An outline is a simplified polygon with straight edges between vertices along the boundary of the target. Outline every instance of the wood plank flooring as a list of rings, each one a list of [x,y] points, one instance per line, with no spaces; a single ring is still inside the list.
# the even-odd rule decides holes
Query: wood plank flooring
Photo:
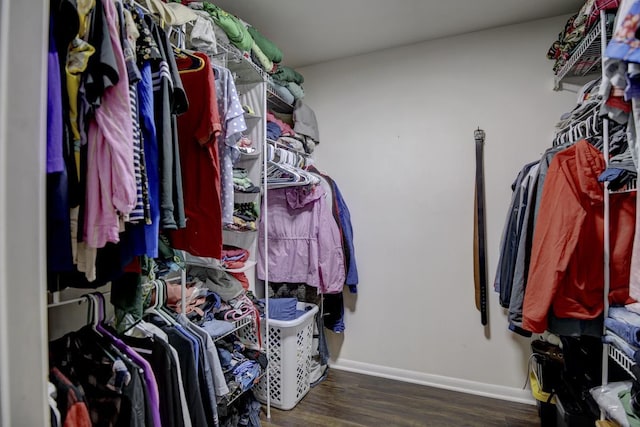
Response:
[[[509,402],[370,376],[335,370],[330,371],[327,379],[311,390],[295,408],[289,411],[283,411],[272,408],[270,421],[266,421],[265,406],[261,418],[263,427],[389,427],[422,426],[445,427],[451,426],[490,427],[540,427],[536,406]]]

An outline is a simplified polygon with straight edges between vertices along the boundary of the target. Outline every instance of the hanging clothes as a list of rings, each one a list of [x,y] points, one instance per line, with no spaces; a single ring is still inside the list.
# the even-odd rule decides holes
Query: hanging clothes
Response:
[[[259,279],[274,282],[304,283],[318,288],[318,293],[337,293],[342,291],[345,281],[344,257],[339,229],[328,208],[325,198],[326,193],[321,186],[305,186],[269,190],[266,208],[270,212],[268,229],[262,216],[259,223],[260,238],[258,239],[257,274]],[[268,254],[264,246],[264,232],[269,240]],[[264,262],[268,262],[269,277],[266,277]]]
[[[106,28],[101,29],[108,32],[116,66],[113,70],[118,76],[116,80],[94,79],[86,83],[88,95],[104,86],[104,92],[99,107],[95,112],[95,117],[89,124],[87,147],[87,166],[83,239],[86,249],[88,264],[95,264],[95,249],[103,247],[109,242],[119,243],[120,215],[127,215],[133,209],[136,199],[136,192],[133,159],[133,129],[129,103],[128,76],[117,29],[117,17],[113,1],[103,1]],[[95,274],[89,274],[89,280],[95,279]],[[97,0],[96,5],[101,1]]]
[[[49,37],[47,103],[47,203],[47,269],[49,273],[64,271],[71,271],[73,267],[73,257],[71,247],[71,239],[68,184],[67,162],[70,158],[68,142],[66,137],[67,129],[65,125],[67,116],[63,107],[63,84],[66,84],[65,76],[61,71],[61,59],[58,52],[56,34],[61,23],[54,19],[53,10],[50,20]],[[55,290],[55,279],[49,279],[48,284],[49,289]]]
[[[500,293],[500,301],[503,306],[508,307],[509,330],[524,336],[531,336],[532,331],[523,327],[524,298],[527,292],[530,270],[533,265],[532,256],[533,237],[536,232],[538,216],[541,211],[542,195],[546,185],[547,177],[552,162],[558,153],[563,152],[573,144],[573,139],[560,139],[556,136],[553,141],[565,141],[563,145],[556,145],[546,150],[539,161],[525,166],[514,183],[512,200],[502,236],[500,256],[496,275],[495,290]],[[555,310],[549,309],[546,329],[558,335],[579,335],[600,336],[602,332],[602,317],[596,316],[591,318],[575,317],[565,314],[556,314]],[[579,96],[578,106],[570,113],[565,114],[558,128],[565,129],[573,119],[581,124],[590,123],[591,117],[587,121],[577,113],[585,106],[583,99],[593,99],[598,90],[596,81],[585,84],[584,93]],[[623,153],[627,149],[626,124],[610,124],[609,145],[609,154]],[[593,126],[600,126],[596,123],[591,123],[592,134],[589,138],[590,145],[598,151],[602,145],[602,138]],[[586,168],[578,168],[572,173],[583,174]],[[543,250],[553,252],[555,246],[551,245]],[[603,173],[597,175],[597,180],[603,181]],[[617,259],[616,264],[623,264],[628,261]],[[587,183],[592,175],[586,174],[589,178],[581,178]],[[614,255],[625,257],[622,252]],[[614,194],[614,199],[622,196]],[[566,277],[559,279],[561,283]]]
[[[92,427],[91,418],[85,400],[84,392],[73,384],[58,368],[55,367],[51,368],[49,379],[57,391],[56,407],[59,409],[60,420],[60,424],[65,427]]]
[[[231,72],[226,68],[214,65],[216,92],[218,110],[221,120],[222,130],[218,138],[218,145],[220,162],[222,219],[222,224],[233,224],[234,197],[233,176],[233,164],[239,158],[240,153],[237,149],[238,142],[247,127],[244,118],[244,111],[240,102]]]
[[[532,332],[541,333],[547,329],[549,311],[557,317],[584,320],[594,319],[602,314],[603,306],[602,298],[604,275],[603,261],[604,249],[602,240],[604,223],[602,204],[604,196],[603,185],[596,180],[605,168],[603,154],[586,141],[582,140],[557,154],[552,160],[544,185],[539,213],[534,232],[531,261],[523,307],[523,328]],[[630,301],[628,293],[630,255],[635,228],[635,193],[612,194],[610,198],[611,214],[611,281],[609,298],[612,304],[623,304]]]
[[[140,71],[137,65],[134,47],[135,41],[140,35],[134,23],[126,21],[123,6],[121,2],[115,2],[116,9],[118,16],[118,24],[119,32],[128,78],[129,88],[129,100],[133,134],[132,133],[134,170],[136,185],[136,202],[127,219],[130,222],[145,222],[150,221],[150,211],[148,193],[148,184],[146,172],[146,168],[139,117],[139,105],[137,89],[137,84],[142,78]]]
[[[327,202],[328,206],[331,211],[340,233],[345,264],[346,269],[345,274],[345,284],[348,285],[351,293],[357,293],[358,276],[353,241],[353,230],[351,222],[349,210],[335,181],[327,175],[321,173],[315,166],[311,166],[306,169],[315,174],[321,178],[321,184],[327,193]],[[325,327],[336,333],[341,333],[345,331],[344,316],[344,298],[342,292],[338,293],[325,295],[323,299],[323,317],[322,322]]]
[[[156,337],[139,338],[135,337],[123,336],[123,341],[130,346],[149,362],[158,381],[158,386],[160,402],[160,417],[164,426],[180,425],[184,425],[184,417],[181,405],[176,405],[176,402],[180,402],[180,386],[179,384],[177,362],[173,357],[170,345],[162,340]]]
[[[530,262],[531,250],[535,220],[534,214],[535,210],[534,203],[534,197],[538,186],[542,185],[539,178],[540,164],[539,162],[529,170],[529,172],[521,184],[521,188],[520,207],[518,216],[519,230],[518,243],[515,256],[511,294],[508,310],[509,329],[524,336],[531,336],[530,332],[526,331],[522,328],[522,308]]]
[[[70,333],[50,344],[50,357],[54,372],[57,368],[74,383],[81,385],[86,394],[87,404],[91,420],[97,424],[109,422],[115,425],[126,421],[135,426],[160,425],[159,418],[154,416],[155,407],[152,402],[154,389],[157,393],[157,385],[151,371],[146,371],[145,375],[139,376],[149,366],[139,364],[135,358],[130,357],[132,353],[127,353],[118,348],[104,336],[100,336],[88,325],[76,332]],[[152,403],[147,405],[147,400]]]
[[[527,205],[522,202],[527,199],[525,193],[528,193],[531,170],[535,167],[534,172],[538,171],[538,161],[525,165],[516,178],[511,187],[513,191],[507,218],[502,234],[500,248],[500,256],[494,283],[494,289],[500,293],[500,303],[502,307],[509,307],[511,297],[512,285],[518,246],[524,219],[523,212]],[[524,181],[528,184],[523,186]]]
[[[180,229],[186,226],[180,150],[178,140],[178,133],[177,116],[186,112],[190,106],[177,67],[172,48],[167,35],[161,27],[157,25],[149,15],[144,15],[144,19],[140,19],[141,13],[137,11],[132,11],[133,18],[137,22],[141,37],[138,41],[138,57],[150,61],[152,68],[154,107],[158,153],[160,189],[160,228],[164,230],[171,230]]]
[[[310,166],[306,170],[318,174],[330,184],[332,200],[331,205],[331,210],[335,220],[340,230],[344,255],[346,270],[345,284],[348,286],[351,293],[357,293],[357,286],[359,282],[353,237],[353,229],[350,212],[346,202],[335,180],[328,175],[322,173],[314,166]]]
[[[209,59],[205,54],[196,53],[192,56],[177,57],[177,64],[189,102],[189,110],[178,118],[179,144],[183,176],[185,211],[188,222],[186,228],[171,232],[172,246],[186,251],[193,255],[220,259],[222,252],[222,232],[220,174],[217,138],[222,130],[217,107],[215,81]]]
[[[204,407],[198,374],[197,348],[190,338],[178,330],[168,325],[166,321],[156,315],[145,316],[146,320],[162,329],[168,335],[170,345],[175,348],[179,355],[180,364],[187,401],[189,402],[191,420],[193,427],[200,427],[208,425]]]
[[[63,110],[68,118],[71,109],[67,98],[76,100],[75,115],[70,121],[68,142],[76,144],[79,156],[75,160],[71,144],[65,151],[67,170],[49,178],[48,193],[49,252],[49,289],[58,290],[67,286],[95,288],[118,277],[136,255],[157,256],[159,222],[150,216],[158,214],[157,202],[159,197],[148,199],[149,205],[154,201],[153,212],[139,224],[125,223],[124,233],[122,227],[127,209],[117,210],[113,202],[105,203],[111,197],[117,200],[134,194],[134,205],[140,193],[135,180],[148,182],[151,174],[151,193],[157,186],[158,180],[155,176],[157,162],[153,113],[149,114],[149,104],[154,105],[147,89],[152,85],[148,71],[138,75],[138,65],[134,62],[132,40],[140,31],[133,18],[127,19],[129,9],[117,10],[112,2],[97,2],[92,11],[93,1],[82,1],[74,12],[80,23],[74,37],[81,33],[88,34],[88,39],[99,48],[85,49],[78,43],[72,44],[79,49],[70,49],[65,77],[68,95],[63,101]],[[96,199],[101,203],[97,206],[108,213],[107,226],[98,226],[99,233],[93,232],[93,243],[85,238],[87,228],[96,219]],[[94,132],[99,125],[108,130],[103,139],[109,148],[97,152],[94,142],[101,141]],[[153,39],[141,38],[135,42],[136,60]],[[131,134],[122,130],[128,128],[126,120],[122,122],[117,117],[112,117],[114,109],[131,124]],[[134,123],[140,123],[142,141],[134,137]],[[81,198],[73,195],[78,177],[82,188]],[[71,12],[68,7],[59,19],[70,17]],[[134,160],[137,152],[140,169],[136,172]],[[92,130],[85,134],[85,123],[89,123]],[[101,189],[92,188],[98,177]],[[139,80],[137,85],[127,84],[133,81],[130,76]],[[149,195],[142,185],[143,199]],[[80,160],[80,169],[75,169],[76,160]],[[114,13],[107,15],[106,6]],[[151,168],[147,168],[147,161],[151,162]],[[128,98],[120,98],[126,92]],[[127,173],[119,172],[124,167]],[[110,187],[114,197],[108,193]]]
[[[62,172],[64,168],[63,145],[63,127],[62,94],[60,65],[54,33],[54,27],[55,23],[53,17],[50,17],[48,58],[47,63],[47,139],[47,173]]]

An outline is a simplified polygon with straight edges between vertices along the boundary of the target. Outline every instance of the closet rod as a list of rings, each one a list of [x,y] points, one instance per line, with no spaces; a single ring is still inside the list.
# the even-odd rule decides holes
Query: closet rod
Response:
[[[76,303],[80,304],[84,302],[88,302],[88,300],[86,296],[82,296],[82,297],[65,300],[52,303],[48,304],[47,308],[52,308],[67,305]],[[106,291],[108,292],[102,292],[103,295],[106,296],[110,295],[111,291]]]
[[[610,274],[610,228],[609,230],[610,217],[609,182],[604,182],[604,204],[603,208],[604,222],[605,226],[603,232],[603,250],[604,254],[603,265],[603,276],[604,280],[603,287],[603,317],[607,317],[609,308]],[[601,373],[601,385],[608,384],[609,369],[608,362],[608,344],[603,344],[602,348]],[[605,57],[606,48],[608,43],[606,28],[606,15],[604,10],[600,10],[601,40],[601,58]],[[603,137],[604,141],[603,148],[603,155],[606,167],[609,167],[609,121],[605,118],[603,121]],[[605,67],[602,67],[602,82],[606,79]],[[601,410],[601,419],[605,419],[604,411]],[[603,336],[606,331],[606,327],[603,324]]]
[[[306,158],[310,157],[312,155],[310,154],[305,152],[301,152],[294,149],[287,145],[276,140],[270,139],[268,138],[266,139],[268,144],[274,146],[274,148],[280,148],[298,155],[300,155]]]
[[[268,255],[269,251],[268,227],[269,221],[268,208],[268,177],[266,172],[268,168],[267,151],[268,145],[266,135],[266,119],[262,124],[265,137],[262,138],[262,182],[264,190],[263,195],[261,215],[265,225],[263,235],[264,253]],[[264,277],[265,308],[264,331],[264,350],[268,360],[270,356],[270,330],[269,311],[270,307],[269,286],[269,265],[268,258],[264,256],[264,268],[265,272]],[[266,419],[271,422],[271,369],[270,362],[266,369]],[[267,111],[267,96],[265,90],[265,95],[262,100],[263,111]],[[259,327],[257,327],[257,334],[263,334]]]

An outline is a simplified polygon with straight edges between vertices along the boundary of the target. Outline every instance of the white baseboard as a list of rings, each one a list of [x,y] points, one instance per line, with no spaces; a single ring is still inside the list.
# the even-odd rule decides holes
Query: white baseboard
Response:
[[[481,396],[526,404],[535,404],[535,400],[531,394],[530,390],[496,385],[455,378],[377,365],[349,360],[340,359],[339,361],[331,363],[330,367],[334,369],[358,373],[417,384],[439,388]]]

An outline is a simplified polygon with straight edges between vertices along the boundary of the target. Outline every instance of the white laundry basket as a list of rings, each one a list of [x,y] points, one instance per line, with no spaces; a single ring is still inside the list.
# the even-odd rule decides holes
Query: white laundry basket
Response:
[[[269,349],[268,366],[270,377],[270,391],[271,405],[279,409],[290,410],[306,395],[310,388],[310,376],[314,322],[318,307],[313,304],[298,303],[298,310],[307,310],[304,314],[297,319],[289,321],[269,320],[269,334],[268,341]],[[265,375],[254,389],[257,399],[264,403],[267,399],[267,376]],[[262,321],[261,326],[263,341],[265,336],[264,331],[266,322]]]

